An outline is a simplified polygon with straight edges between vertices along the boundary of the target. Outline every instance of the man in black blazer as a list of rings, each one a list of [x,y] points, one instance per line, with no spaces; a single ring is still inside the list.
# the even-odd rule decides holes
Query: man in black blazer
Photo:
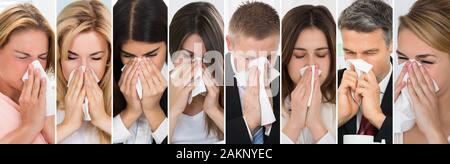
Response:
[[[255,128],[247,127],[247,122],[244,118],[243,113],[242,104],[241,100],[243,99],[239,93],[239,89],[232,69],[227,69],[225,77],[232,80],[232,85],[227,85],[226,88],[226,144],[252,144],[252,138],[254,137],[249,135],[249,129],[250,128],[251,133],[254,135]],[[276,120],[272,125],[269,135],[264,135],[264,144],[280,144],[280,117],[279,119],[280,112],[279,105],[280,95],[279,92],[271,98],[272,102],[273,110]],[[226,56],[226,68],[231,68],[230,57],[231,53]],[[279,85],[279,77],[272,82],[272,85]],[[266,132],[266,127],[261,127],[263,132]],[[254,101],[258,101],[256,96]]]
[[[373,66],[370,72],[358,76],[354,66],[338,71],[338,83],[339,87],[338,92],[338,120],[339,124],[338,135],[338,143],[343,143],[343,136],[350,134],[370,135],[374,136],[375,143],[384,140],[388,143],[392,143],[392,65],[390,55],[392,51],[392,8],[387,4],[378,0],[360,0],[356,1],[342,12],[339,18],[339,29],[341,30],[345,60],[356,59],[361,59]]]
[[[271,103],[276,122],[261,126],[261,107],[259,99],[259,86],[254,84],[258,84],[260,76],[259,72],[269,70],[269,65],[265,65],[266,70],[257,70],[256,67],[249,68],[249,62],[260,57],[265,57],[274,63],[279,44],[280,29],[279,28],[280,22],[279,17],[275,9],[269,5],[261,2],[247,2],[238,7],[233,14],[229,24],[229,32],[226,38],[228,49],[232,54],[228,54],[225,58],[226,65],[225,85],[226,83],[226,143],[231,144],[278,144],[280,131],[279,124],[280,105],[279,102],[279,78],[277,78],[269,84],[266,80],[265,84],[267,96]],[[247,83],[250,85],[238,86],[234,74],[246,71],[248,74],[243,76],[249,80],[241,83]],[[236,69],[232,69],[231,61]]]

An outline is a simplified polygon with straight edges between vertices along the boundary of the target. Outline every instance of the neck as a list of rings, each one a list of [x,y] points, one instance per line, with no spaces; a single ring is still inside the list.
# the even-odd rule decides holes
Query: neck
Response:
[[[391,64],[390,63],[386,66],[385,66],[381,73],[380,72],[379,76],[376,77],[379,84],[389,73],[391,68]]]
[[[19,99],[21,92],[13,87],[7,84],[6,82],[1,79],[0,80],[0,92],[11,99],[12,100],[17,104],[19,104]]]
[[[204,98],[204,96],[198,96],[194,98],[193,97],[192,103],[187,105],[186,109],[182,112],[185,114],[189,116],[193,116],[201,112],[202,110]]]

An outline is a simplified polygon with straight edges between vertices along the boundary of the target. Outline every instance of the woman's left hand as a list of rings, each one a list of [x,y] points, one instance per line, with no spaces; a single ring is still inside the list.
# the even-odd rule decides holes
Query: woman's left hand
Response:
[[[108,134],[111,134],[111,116],[106,113],[105,108],[104,97],[102,89],[99,87],[93,75],[95,73],[91,68],[87,68],[85,73],[84,76],[84,85],[86,89],[86,95],[88,99],[89,103],[89,113],[91,117],[92,121],[91,119],[92,124]]]
[[[434,89],[434,84],[426,69],[422,66],[419,66],[416,62],[412,62],[408,69],[409,78],[407,83],[409,94],[411,98],[412,107],[415,113],[416,119],[416,123],[419,129],[423,132],[427,139],[429,143],[448,143],[441,129],[440,119],[438,109],[438,99]]]
[[[152,61],[144,57],[144,61],[140,63],[141,73],[139,73],[139,78],[140,78],[143,90],[142,94],[142,98],[141,102],[143,111],[151,127],[152,131],[156,131],[156,130],[160,125],[166,117],[160,105],[160,101],[163,94],[167,87],[167,83],[166,79],[162,76],[160,72]]]
[[[327,130],[323,122],[321,112],[322,97],[320,80],[318,74],[318,70],[316,67],[316,69],[312,71],[315,71],[315,73],[313,93],[311,105],[307,111],[306,122],[306,126],[312,132],[314,140],[317,141],[319,140],[326,134]],[[307,94],[306,98],[309,98],[309,93],[305,93]],[[308,80],[307,85],[311,84]]]
[[[220,106],[219,101],[220,93],[219,84],[215,81],[217,80],[213,79],[209,71],[205,68],[203,70],[203,80],[207,89],[207,94],[205,97],[203,104],[203,111],[212,119],[222,132],[224,132],[224,115],[223,108]]]

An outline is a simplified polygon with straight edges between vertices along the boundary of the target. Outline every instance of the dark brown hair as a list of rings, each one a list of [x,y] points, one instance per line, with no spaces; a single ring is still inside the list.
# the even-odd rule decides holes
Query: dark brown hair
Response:
[[[322,31],[326,37],[330,55],[330,67],[329,74],[321,86],[321,90],[326,102],[335,103],[336,87],[335,81],[336,79],[336,57],[335,48],[336,24],[330,12],[326,7],[322,6],[303,5],[292,9],[285,15],[282,21],[282,68],[282,75],[283,73],[282,82],[282,99],[286,98],[294,89],[295,85],[288,73],[288,65],[292,56],[292,55],[296,41],[302,31],[307,28],[315,27]]]
[[[169,27],[169,36],[170,40],[169,47],[169,51],[172,57],[178,50],[180,50],[183,44],[188,37],[194,34],[198,34],[202,39],[206,49],[206,52],[215,51],[222,53],[222,62],[223,60],[224,46],[223,26],[223,22],[222,18],[216,8],[211,4],[207,2],[193,2],[195,3],[190,3],[184,6],[176,12],[173,18]],[[216,133],[219,138],[223,139],[223,134],[220,129],[216,126],[211,118],[206,117],[206,126],[208,130],[208,135],[212,132]],[[220,90],[219,103],[222,109],[224,105],[223,100],[224,97],[223,86],[219,86]],[[221,73],[216,73],[216,75],[223,75],[223,67],[223,63],[217,63],[222,65]],[[215,60],[211,62],[218,62]]]

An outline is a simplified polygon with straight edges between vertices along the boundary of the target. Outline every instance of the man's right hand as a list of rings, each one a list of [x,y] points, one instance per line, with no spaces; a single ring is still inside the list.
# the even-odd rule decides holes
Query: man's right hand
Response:
[[[249,75],[248,84],[246,87],[245,92],[243,105],[244,103],[243,117],[244,117],[251,132],[255,131],[259,126],[261,122],[261,112],[259,98],[259,72],[257,68],[256,67],[252,67],[249,71]]]
[[[358,105],[357,101],[361,100],[361,96],[357,95],[355,95],[355,99],[353,98],[352,93],[354,93],[356,89],[357,85],[358,76],[356,72],[355,71],[354,66],[351,66],[350,69],[345,70],[342,78],[341,83],[338,89],[338,122],[340,127],[344,124],[357,114],[358,110]]]

